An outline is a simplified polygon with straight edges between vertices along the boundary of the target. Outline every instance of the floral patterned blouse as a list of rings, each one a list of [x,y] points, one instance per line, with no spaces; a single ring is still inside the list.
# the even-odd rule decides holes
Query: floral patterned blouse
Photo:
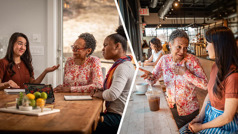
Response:
[[[168,54],[161,57],[161,58],[153,70],[152,73],[154,75],[155,79],[152,83],[153,84],[163,75],[165,86],[166,84],[167,96],[167,100],[170,108],[173,108],[175,103],[176,104],[178,113],[181,117],[182,116],[188,115],[199,109],[199,104],[196,96],[196,92],[195,88],[196,86],[203,89],[207,89],[207,85],[208,81],[204,71],[201,66],[198,59],[194,56],[190,54],[186,54],[188,55],[179,63],[175,63],[172,58],[172,54]],[[175,65],[179,66],[183,66],[183,64],[186,60],[186,64],[187,70],[184,74],[185,75],[176,75],[173,68]]]
[[[96,88],[102,88],[103,86],[103,77],[101,67],[101,63],[99,58],[93,56],[89,56],[83,65],[76,65],[73,58],[72,57],[68,58],[65,65],[64,74],[64,79],[63,86],[66,87],[71,87],[71,92],[92,92],[90,91]]]

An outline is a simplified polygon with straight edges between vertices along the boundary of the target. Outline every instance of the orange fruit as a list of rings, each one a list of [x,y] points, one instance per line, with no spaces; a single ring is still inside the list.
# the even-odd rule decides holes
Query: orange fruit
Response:
[[[36,101],[36,105],[42,107],[44,107],[45,103],[45,100],[41,98],[38,98]]]
[[[26,96],[29,98],[27,99],[34,100],[35,99],[35,95],[30,93],[29,92]]]

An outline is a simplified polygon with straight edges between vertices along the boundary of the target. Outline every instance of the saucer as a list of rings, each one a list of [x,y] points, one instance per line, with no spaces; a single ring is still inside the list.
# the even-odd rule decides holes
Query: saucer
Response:
[[[144,95],[145,93],[137,91],[133,93],[139,95]]]

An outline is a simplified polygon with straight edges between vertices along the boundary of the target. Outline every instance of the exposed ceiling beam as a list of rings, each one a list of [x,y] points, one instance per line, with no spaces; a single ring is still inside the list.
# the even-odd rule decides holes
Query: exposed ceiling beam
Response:
[[[192,26],[191,27],[193,26],[190,24],[163,24],[159,27],[162,28],[168,28],[166,27],[170,28],[174,28],[173,27],[175,28],[182,27]],[[157,27],[158,24],[150,24],[144,27],[148,28],[153,28]],[[201,24],[195,24],[198,26],[204,26]]]
[[[162,20],[164,17],[168,12],[172,6],[172,5],[174,1],[175,0],[166,0],[166,1],[164,5],[164,6],[161,7],[158,13],[159,16]]]
[[[150,7],[153,8],[157,7],[158,0],[152,0],[151,4],[150,2]]]

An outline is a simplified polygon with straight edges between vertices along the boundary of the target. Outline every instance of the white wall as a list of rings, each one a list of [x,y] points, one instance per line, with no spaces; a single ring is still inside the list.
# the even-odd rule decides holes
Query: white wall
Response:
[[[48,10],[47,6],[48,2],[47,0],[0,0],[0,43],[4,46],[3,51],[0,51],[1,53],[0,58],[2,58],[5,54],[8,41],[11,35],[15,32],[21,32],[27,35],[29,39],[31,50],[34,46],[44,48],[44,53],[40,53],[39,55],[34,54],[34,52],[32,52],[33,64],[34,69],[35,77],[36,78],[41,74],[46,67],[54,65],[49,65],[49,61],[52,61],[54,57],[48,57],[48,52],[47,47],[48,49],[47,43],[48,45],[49,40],[47,37],[49,36],[47,32],[47,26],[49,21],[47,21]],[[34,42],[33,39],[33,34],[40,34],[41,41],[39,42]],[[46,76],[42,83],[48,83],[48,77]]]

